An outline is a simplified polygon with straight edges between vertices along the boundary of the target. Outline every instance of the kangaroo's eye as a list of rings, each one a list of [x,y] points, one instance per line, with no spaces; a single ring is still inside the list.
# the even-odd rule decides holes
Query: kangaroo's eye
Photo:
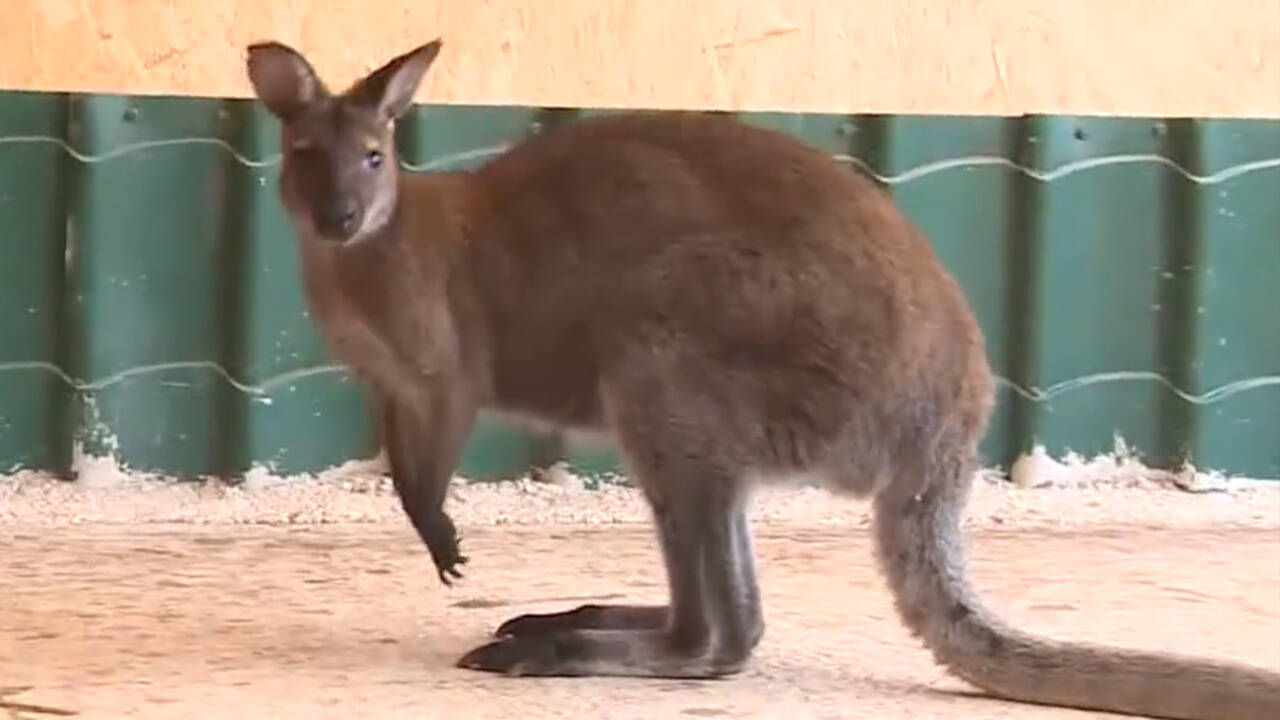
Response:
[[[377,150],[371,150],[366,154],[365,161],[367,166],[371,169],[377,169],[382,166],[384,159],[383,154]]]

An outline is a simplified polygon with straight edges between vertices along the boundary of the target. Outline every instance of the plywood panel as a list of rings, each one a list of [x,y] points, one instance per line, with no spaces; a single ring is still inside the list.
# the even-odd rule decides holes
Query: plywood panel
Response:
[[[1280,0],[866,0],[414,0],[232,0],[178,3],[173,0],[8,0],[0,28],[0,86],[9,88],[241,96],[248,92],[242,69],[243,47],[252,40],[277,37],[311,54],[323,72],[341,85],[393,53],[440,35],[446,42],[441,62],[420,98],[440,102],[615,106],[696,107],[914,113],[1019,113],[1032,112],[1280,117]]]

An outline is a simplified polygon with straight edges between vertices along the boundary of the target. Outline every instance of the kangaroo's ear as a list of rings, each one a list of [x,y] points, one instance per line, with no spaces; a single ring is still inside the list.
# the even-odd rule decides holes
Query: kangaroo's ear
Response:
[[[246,65],[249,78],[257,96],[272,114],[286,122],[328,92],[310,64],[300,53],[281,43],[271,41],[252,44],[248,48]]]
[[[400,116],[409,108],[425,74],[436,58],[442,46],[442,40],[438,38],[430,42],[393,59],[358,82],[347,93],[349,97],[375,110],[383,121],[390,121]]]

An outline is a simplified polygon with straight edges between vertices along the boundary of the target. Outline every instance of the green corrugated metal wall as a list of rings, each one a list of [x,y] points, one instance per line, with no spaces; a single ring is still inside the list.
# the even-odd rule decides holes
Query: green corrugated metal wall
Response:
[[[1004,464],[1037,441],[1056,454],[1109,452],[1118,434],[1155,464],[1167,465],[1189,455],[1198,467],[1263,477],[1280,477],[1280,121],[862,116],[745,114],[745,119],[785,130],[875,174],[930,236],[943,259],[962,281],[981,321],[995,369],[1003,379],[998,412],[984,449],[989,460]],[[257,463],[281,472],[310,471],[375,452],[374,424],[362,391],[334,366],[307,315],[299,286],[293,240],[275,194],[277,125],[249,101],[0,92],[0,468],[68,469],[76,442],[95,455],[109,451],[134,469],[183,475],[239,473]],[[402,125],[402,159],[414,169],[471,167],[538,127],[577,115],[577,111],[453,106],[417,109]],[[473,476],[509,475],[555,449],[554,438],[537,437],[487,419],[473,436],[462,470]],[[569,446],[572,459],[591,470],[609,468],[611,455]]]

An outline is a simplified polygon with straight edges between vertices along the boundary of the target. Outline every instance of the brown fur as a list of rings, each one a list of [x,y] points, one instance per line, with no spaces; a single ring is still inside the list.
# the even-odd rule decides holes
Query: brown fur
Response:
[[[391,130],[440,47],[438,41],[400,56],[345,93],[330,94],[301,55],[273,42],[252,46],[247,67],[259,96],[283,121],[282,199],[298,231],[308,301],[336,355],[367,379],[381,399],[393,479],[408,516],[428,547],[445,583],[464,561],[442,503],[476,410],[491,408],[612,434],[652,508],[669,580],[669,606],[584,606],[568,612],[514,617],[458,664],[514,674],[713,677],[742,670],[764,629],[744,504],[754,482],[805,474],[837,491],[874,499],[877,552],[905,622],[951,672],[1003,698],[1174,718],[1249,720],[1280,717],[1280,678],[1248,667],[1150,653],[1058,643],[1009,628],[985,609],[966,579],[959,519],[994,396],[981,333],[959,286],[937,261],[926,239],[871,182],[783,135],[712,115],[639,113],[578,122],[532,139],[473,172],[408,175],[398,171]],[[380,167],[368,156],[371,138],[386,158]]]

